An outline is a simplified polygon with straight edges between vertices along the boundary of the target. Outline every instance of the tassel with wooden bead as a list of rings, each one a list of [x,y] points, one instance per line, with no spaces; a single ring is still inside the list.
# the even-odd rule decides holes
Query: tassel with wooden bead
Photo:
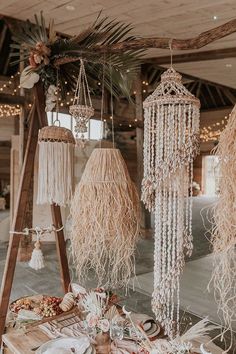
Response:
[[[35,230],[37,235],[37,239],[34,245],[35,247],[32,253],[30,263],[29,261],[29,266],[34,269],[37,270],[39,270],[45,267],[44,261],[44,257],[41,249],[40,236],[41,233],[39,229],[36,228]]]

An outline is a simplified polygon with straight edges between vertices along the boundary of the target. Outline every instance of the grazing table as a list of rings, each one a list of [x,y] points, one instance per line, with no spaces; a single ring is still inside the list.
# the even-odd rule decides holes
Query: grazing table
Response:
[[[11,328],[7,329],[7,333],[2,336],[2,341],[5,346],[4,353],[9,354],[7,353],[20,354],[30,354],[34,353],[41,345],[48,341],[52,339],[39,328],[39,325],[52,320],[63,320],[69,314],[74,315],[78,315],[78,310],[76,309],[66,313],[66,316],[64,313],[56,316],[43,319],[45,320],[35,322],[26,326],[25,329],[17,329]]]

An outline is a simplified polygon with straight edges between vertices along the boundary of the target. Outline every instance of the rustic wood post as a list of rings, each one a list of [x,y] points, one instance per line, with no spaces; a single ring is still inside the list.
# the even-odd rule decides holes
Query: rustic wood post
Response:
[[[21,232],[23,230],[25,221],[26,207],[28,201],[30,185],[34,169],[34,161],[37,145],[39,129],[47,124],[47,118],[45,112],[45,99],[42,85],[40,83],[35,86],[35,103],[33,106],[33,113],[31,118],[27,143],[20,181],[18,198],[14,215],[12,227],[13,231]],[[18,252],[21,238],[21,235],[14,234],[10,234],[10,238],[4,272],[2,282],[0,296],[0,342],[4,332],[6,319],[9,303]],[[70,279],[69,270],[66,252],[66,248],[63,231],[61,231],[56,233],[56,242],[59,259],[61,275],[61,282],[63,286],[63,290],[67,292],[70,285]],[[62,222],[60,208],[52,204],[51,209],[53,222],[56,228],[62,227]]]
[[[38,131],[39,128],[38,121],[35,114],[33,114],[31,119],[28,138],[23,166],[20,180],[18,197],[12,225],[12,230],[20,232],[24,226],[25,215],[29,189],[34,166],[34,158],[37,145]],[[21,237],[18,235],[10,234],[9,244],[8,249],[6,261],[2,281],[0,297],[0,340],[4,332],[6,319],[12,286],[16,263],[19,246]],[[32,109],[35,110],[35,105]]]
[[[19,123],[19,169],[20,174],[23,166],[25,149],[26,149],[28,130],[25,126],[26,114],[26,107],[24,103],[21,108]],[[25,262],[30,260],[32,249],[32,236],[21,236],[21,237],[17,260],[20,261]],[[24,227],[32,228],[33,216],[33,191],[34,179],[34,175],[32,172],[31,180],[29,188],[28,198],[26,206],[25,219]],[[19,65],[20,72],[22,72],[24,68],[23,53],[24,50],[21,46],[20,53],[20,57],[21,61]],[[20,86],[20,96],[25,97],[25,89]],[[16,86],[18,84],[15,80]]]

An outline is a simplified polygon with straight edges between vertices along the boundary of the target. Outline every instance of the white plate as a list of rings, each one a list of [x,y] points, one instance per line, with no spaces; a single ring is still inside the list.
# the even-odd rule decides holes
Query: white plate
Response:
[[[43,344],[36,352],[36,354],[44,354],[47,350],[51,349],[55,349],[55,354],[57,354],[59,348],[62,349],[66,349],[68,350],[68,354],[70,353],[70,349],[72,348],[76,349],[74,353],[78,354],[82,354],[86,352],[86,350],[90,347],[90,343],[88,337],[84,336],[76,338],[74,337],[70,337],[62,338],[51,340]]]

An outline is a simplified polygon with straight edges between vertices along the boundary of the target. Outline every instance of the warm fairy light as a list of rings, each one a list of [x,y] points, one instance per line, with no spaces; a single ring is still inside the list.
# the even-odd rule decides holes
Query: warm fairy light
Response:
[[[230,113],[229,116],[225,116],[224,118],[217,122],[212,124],[211,126],[201,128],[200,131],[200,140],[203,142],[218,141],[220,136],[220,135],[225,127],[225,126],[227,123],[227,121],[230,116]]]
[[[139,120],[136,119],[133,121],[137,122]]]
[[[11,105],[3,104],[5,105],[0,105],[0,117],[10,117],[19,115],[21,110],[20,111],[20,107],[19,105],[15,106],[16,105]]]

